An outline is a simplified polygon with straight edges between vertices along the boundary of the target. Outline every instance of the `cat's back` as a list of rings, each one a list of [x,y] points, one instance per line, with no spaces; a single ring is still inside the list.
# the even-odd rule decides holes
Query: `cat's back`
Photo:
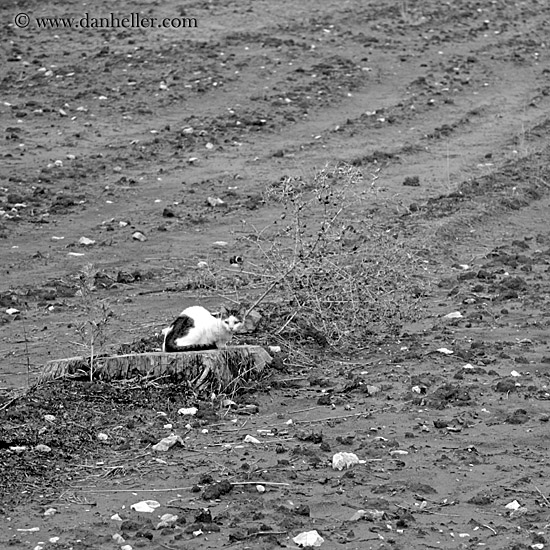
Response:
[[[198,321],[203,320],[211,319],[212,317],[211,313],[207,309],[202,306],[190,306],[182,311],[180,314],[180,317],[186,316]]]

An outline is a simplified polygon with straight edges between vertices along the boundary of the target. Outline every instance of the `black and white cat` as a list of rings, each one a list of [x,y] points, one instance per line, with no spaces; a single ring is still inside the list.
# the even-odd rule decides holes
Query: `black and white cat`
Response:
[[[164,337],[162,352],[194,351],[221,348],[225,347],[233,335],[243,324],[239,317],[237,312],[223,308],[220,313],[214,315],[202,306],[191,306],[184,310],[169,327],[162,330]]]

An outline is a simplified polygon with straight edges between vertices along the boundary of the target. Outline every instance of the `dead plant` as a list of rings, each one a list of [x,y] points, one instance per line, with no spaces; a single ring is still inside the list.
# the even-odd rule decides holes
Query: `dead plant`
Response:
[[[97,357],[101,352],[105,345],[106,341],[106,336],[105,329],[113,313],[108,306],[105,300],[99,299],[95,293],[96,289],[95,282],[97,271],[92,264],[87,264],[82,268],[78,281],[78,287],[77,295],[81,297],[85,318],[77,327],[77,332],[82,340],[81,344],[89,353],[89,379],[92,381],[95,368],[95,362]]]
[[[285,302],[289,317],[283,328],[309,334],[320,343],[328,344],[347,343],[360,344],[369,333],[397,333],[405,321],[413,319],[416,314],[423,280],[418,278],[419,262],[414,252],[397,237],[375,223],[374,218],[367,213],[368,200],[378,173],[366,180],[359,168],[345,163],[324,166],[310,181],[287,176],[267,190],[267,197],[283,205],[280,221],[257,232],[255,240],[264,259],[266,270],[277,275],[275,280],[252,306],[253,308],[278,286],[282,291],[279,298]]]

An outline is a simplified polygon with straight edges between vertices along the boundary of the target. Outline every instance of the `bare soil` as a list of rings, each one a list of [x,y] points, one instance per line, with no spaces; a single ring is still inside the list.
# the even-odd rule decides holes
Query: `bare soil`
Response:
[[[476,2],[472,1],[220,2],[47,2],[5,0],[1,5],[2,35],[0,78],[3,143],[0,170],[0,488],[0,547],[75,549],[294,548],[293,536],[317,529],[327,549],[546,548],[550,523],[549,405],[550,393],[550,69],[548,49],[550,6],[545,0]],[[192,394],[185,384],[146,380],[112,382],[69,380],[34,385],[46,361],[90,352],[80,327],[93,315],[109,311],[101,352],[141,352],[159,347],[159,332],[187,305],[251,304],[270,284],[255,235],[281,217],[281,205],[265,191],[288,176],[308,181],[327,164],[343,163],[363,171],[368,220],[418,258],[416,315],[395,332],[366,331],[361,345],[335,345],[292,320],[292,310],[274,312],[283,290],[277,287],[258,309],[264,317],[255,332],[238,336],[239,343],[278,345],[282,349],[269,373],[227,403]],[[38,29],[32,19],[41,16],[106,17],[116,8],[116,15],[197,18],[195,28]],[[341,451],[354,453],[364,462],[342,471],[331,468],[332,455]],[[151,447],[173,432],[184,441],[161,453]],[[161,504],[150,514],[131,510],[131,505],[147,499]],[[91,292],[83,296],[83,268],[93,263]],[[24,11],[32,17],[28,29],[16,28],[13,17]],[[214,282],[197,266],[200,261],[216,267]],[[163,513],[179,516],[166,527],[158,526]],[[179,408],[197,406],[197,416],[181,416]],[[228,262],[236,254],[245,260],[237,269]],[[246,434],[261,442],[244,442]]]

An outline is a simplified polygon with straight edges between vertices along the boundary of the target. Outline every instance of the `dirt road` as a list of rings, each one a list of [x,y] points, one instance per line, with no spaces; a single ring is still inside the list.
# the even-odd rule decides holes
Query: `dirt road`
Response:
[[[545,548],[550,520],[548,465],[550,203],[549,198],[550,68],[548,50],[550,7],[546,1],[504,2],[368,1],[324,2],[93,2],[5,1],[0,8],[3,32],[0,117],[4,134],[0,172],[0,385],[4,404],[0,413],[1,546],[39,548],[294,548],[297,533],[316,529],[324,539],[323,548]],[[89,322],[101,327],[102,351],[155,349],[160,331],[187,305],[251,304],[287,264],[278,247],[306,241],[328,218],[309,206],[296,217],[296,198],[318,192],[320,182],[344,202],[353,225],[329,224],[340,255],[315,258],[316,280],[306,268],[292,280],[295,295],[281,284],[258,309],[265,318],[256,331],[240,341],[282,346],[280,368],[225,410],[168,385],[64,382],[39,387],[22,396],[47,360],[89,352]],[[378,305],[354,303],[353,316],[333,320],[295,316],[298,297],[319,295],[320,288],[345,296],[351,280],[334,276],[351,256],[369,277],[361,283]],[[341,450],[356,453],[364,463],[340,472],[331,468],[332,454]],[[150,447],[172,431],[183,436],[184,445],[159,456]],[[148,498],[162,505],[149,514],[130,511],[130,505]],[[199,404],[198,419],[177,415],[179,407]],[[389,289],[402,291],[400,301],[381,299]],[[261,439],[259,446],[241,442],[247,433]],[[228,262],[235,254],[245,258],[239,270]],[[156,529],[164,512],[179,516]],[[360,257],[364,248],[378,260]],[[319,273],[329,278],[318,287]]]

